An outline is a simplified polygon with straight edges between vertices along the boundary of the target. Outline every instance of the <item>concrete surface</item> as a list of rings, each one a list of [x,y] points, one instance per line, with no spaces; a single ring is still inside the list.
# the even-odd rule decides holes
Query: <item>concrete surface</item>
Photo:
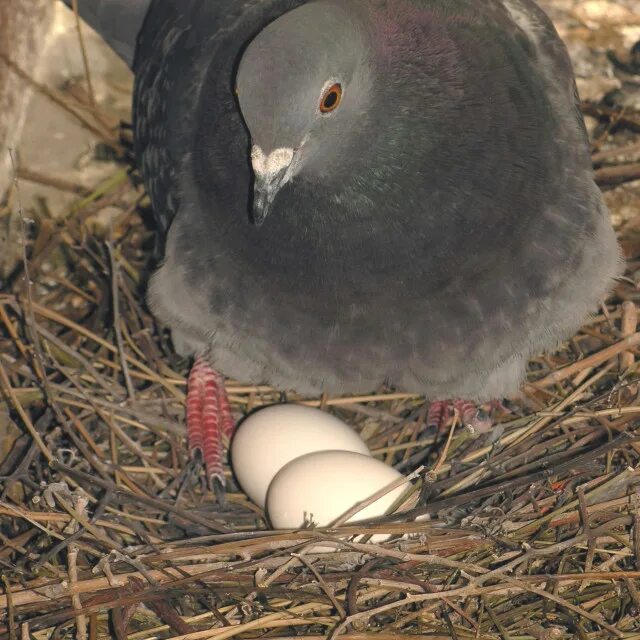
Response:
[[[96,161],[93,155],[98,138],[81,126],[78,121],[44,95],[36,92],[26,113],[26,122],[18,148],[21,166],[37,172],[92,187],[113,172],[114,167],[111,163]],[[79,85],[86,92],[84,68],[73,14],[60,2],[55,2],[53,21],[46,48],[40,64],[39,75],[45,85],[61,90]],[[130,114],[131,74],[124,63],[105,45],[96,33],[83,24],[82,28],[86,46],[96,102],[110,113],[128,121]],[[40,185],[21,181],[21,195],[27,206],[36,197],[46,199],[48,208],[55,214],[77,198],[73,195]]]
[[[9,58],[29,73],[33,73],[38,64],[45,45],[53,11],[50,0],[1,0],[0,5],[0,54]],[[10,70],[4,61],[0,59],[0,196],[7,187],[11,176],[11,165],[8,149],[16,147],[25,122],[26,111],[31,94],[25,83]]]
[[[0,202],[11,181],[12,173],[8,148],[16,148],[19,167],[40,174],[53,181],[61,180],[90,189],[114,173],[115,164],[96,159],[97,137],[81,125],[78,120],[40,91],[31,89],[0,61],[0,105],[12,105],[4,119],[4,138],[0,128]],[[73,95],[88,93],[80,45],[73,13],[57,0],[7,0],[37,7],[46,3],[46,10],[38,17],[37,26],[28,27],[17,18],[25,12],[14,14],[15,29],[23,28],[32,34],[30,38],[18,38],[21,48],[35,47],[30,54],[18,55],[18,50],[14,50],[15,59],[30,77],[73,103]],[[97,34],[83,24],[82,29],[96,102],[117,123],[118,118],[129,121],[132,76],[125,64],[105,45]],[[19,201],[29,217],[38,212],[57,217],[65,214],[70,204],[77,200],[78,195],[38,182],[19,179]],[[0,284],[11,273],[21,256],[22,231],[17,210],[18,200],[14,192],[10,207],[0,208]],[[7,6],[0,0],[0,20]]]

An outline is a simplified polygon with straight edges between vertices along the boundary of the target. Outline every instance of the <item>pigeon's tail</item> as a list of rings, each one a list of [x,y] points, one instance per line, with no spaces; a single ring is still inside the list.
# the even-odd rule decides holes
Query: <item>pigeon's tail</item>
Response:
[[[152,0],[77,0],[79,14],[94,30],[98,32],[117,54],[131,67],[133,66],[137,37]],[[62,0],[67,6],[72,7],[72,0]]]

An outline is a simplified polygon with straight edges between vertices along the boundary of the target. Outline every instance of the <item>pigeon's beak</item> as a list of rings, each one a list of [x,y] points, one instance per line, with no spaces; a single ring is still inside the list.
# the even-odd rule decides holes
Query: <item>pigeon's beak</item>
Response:
[[[254,194],[252,208],[252,222],[259,227],[264,221],[272,208],[276,195],[283,185],[290,180],[292,172],[292,165],[295,154],[292,148],[279,148],[266,155],[258,145],[252,147],[251,158],[254,174]]]
[[[254,183],[254,192],[252,210],[252,221],[256,226],[260,226],[264,221],[270,212],[275,198],[283,183],[283,179],[286,169],[274,175],[261,176],[256,173]]]

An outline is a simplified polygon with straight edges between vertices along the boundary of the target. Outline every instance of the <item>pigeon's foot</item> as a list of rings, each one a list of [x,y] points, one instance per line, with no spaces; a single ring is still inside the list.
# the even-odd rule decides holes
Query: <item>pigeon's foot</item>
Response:
[[[187,429],[189,450],[194,459],[200,458],[204,464],[207,480],[220,498],[223,494],[225,485],[223,466],[225,448],[233,433],[235,426],[222,376],[212,368],[204,358],[199,357],[195,362],[189,375],[186,408]]]
[[[484,406],[480,407],[469,401],[458,399],[453,400],[435,401],[430,403],[427,418],[427,427],[436,430],[437,434],[442,433],[451,422],[456,412],[461,423],[465,426],[477,432],[482,433],[488,431],[493,425],[493,421],[490,415],[490,410],[503,407],[499,401],[493,401]]]

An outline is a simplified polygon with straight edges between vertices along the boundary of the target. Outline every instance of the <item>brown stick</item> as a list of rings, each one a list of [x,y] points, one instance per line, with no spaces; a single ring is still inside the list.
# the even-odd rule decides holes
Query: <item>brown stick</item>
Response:
[[[594,171],[594,176],[595,180],[598,185],[608,185],[640,179],[640,163],[628,163],[613,166],[603,167]]]
[[[22,166],[17,169],[17,177],[23,180],[52,187],[62,191],[66,191],[83,196],[89,196],[93,191],[80,184],[56,176],[45,174]]]
[[[638,320],[638,313],[636,305],[632,301],[628,300],[622,304],[621,326],[621,334],[623,338],[628,338],[636,332]],[[625,351],[619,355],[619,364],[621,373],[631,368],[635,361],[635,357],[633,351]]]
[[[610,346],[600,351],[572,364],[556,370],[540,380],[530,383],[536,387],[545,387],[562,381],[574,375],[585,368],[599,365],[623,352],[635,347],[640,344],[640,332],[637,332]]]
[[[640,152],[640,143],[636,143],[622,147],[618,147],[597,152],[592,154],[591,158],[593,163],[596,164],[613,158],[630,156]]]
[[[598,118],[607,117],[613,121],[613,125],[623,127],[635,132],[640,132],[640,117],[636,116],[632,111],[628,116],[626,108],[614,108],[606,107],[587,102],[582,102],[581,107],[583,114]]]

